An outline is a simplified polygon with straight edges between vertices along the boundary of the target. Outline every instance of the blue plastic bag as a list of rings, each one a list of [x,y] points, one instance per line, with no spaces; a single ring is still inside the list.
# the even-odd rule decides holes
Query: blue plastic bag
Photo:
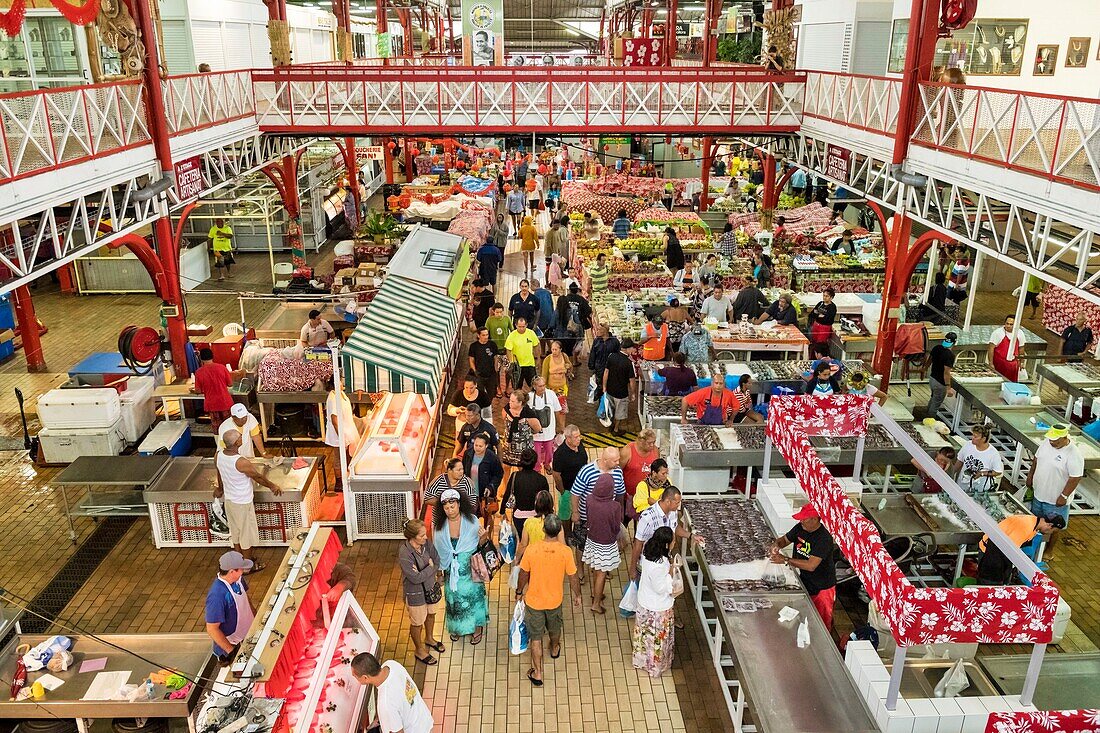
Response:
[[[515,607],[512,619],[509,626],[509,650],[512,655],[520,655],[527,651],[529,644],[529,634],[525,622],[525,605],[523,601],[518,601]]]
[[[596,412],[597,420],[605,427],[610,427],[612,424],[613,409],[609,397],[606,393],[601,396]]]
[[[502,561],[509,564],[514,561],[518,542],[517,544],[515,529],[511,522],[507,521],[503,521],[500,525],[498,547]]]

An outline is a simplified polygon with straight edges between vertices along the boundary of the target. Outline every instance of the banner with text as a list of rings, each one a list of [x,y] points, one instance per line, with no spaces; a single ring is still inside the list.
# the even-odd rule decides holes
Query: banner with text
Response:
[[[202,169],[202,162],[199,155],[185,160],[174,163],[175,185],[179,201],[186,201],[199,196],[204,188]]]
[[[847,184],[850,180],[851,166],[851,150],[834,145],[828,144],[826,148],[826,164],[825,175]]]
[[[504,64],[504,25],[503,0],[462,0],[461,13],[464,62],[468,65],[477,66],[500,66]]]

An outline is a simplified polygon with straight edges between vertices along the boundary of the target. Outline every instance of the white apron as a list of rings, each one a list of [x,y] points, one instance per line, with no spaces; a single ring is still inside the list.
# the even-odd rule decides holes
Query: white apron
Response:
[[[237,615],[237,623],[233,633],[227,635],[228,642],[235,645],[244,640],[254,619],[254,614],[248,601],[247,593],[243,586],[240,593],[234,591],[231,584],[227,583],[224,578],[218,578],[227,586],[234,601]]]

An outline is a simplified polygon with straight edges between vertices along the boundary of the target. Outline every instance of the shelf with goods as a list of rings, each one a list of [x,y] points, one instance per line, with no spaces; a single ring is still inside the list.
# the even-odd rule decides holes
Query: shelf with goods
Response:
[[[377,653],[380,647],[380,636],[350,591],[345,591],[333,606],[325,597],[332,571],[343,547],[332,528],[315,527],[295,535],[274,580],[256,607],[256,616],[233,664],[220,671],[209,695],[197,713],[192,730],[220,730],[243,717],[253,723],[260,714],[269,720],[268,729],[284,733],[353,733],[370,714],[369,689],[359,683],[351,672],[350,661],[361,652]]]

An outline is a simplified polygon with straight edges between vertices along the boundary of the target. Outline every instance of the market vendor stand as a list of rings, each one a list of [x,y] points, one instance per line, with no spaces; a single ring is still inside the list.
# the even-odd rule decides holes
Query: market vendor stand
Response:
[[[52,484],[60,488],[68,522],[70,540],[76,543],[76,534],[72,520],[73,516],[107,517],[112,516],[138,516],[144,514],[146,509],[142,494],[142,490],[156,483],[164,473],[173,458],[167,455],[154,455],[146,456],[133,455],[129,456],[80,456],[53,479]],[[68,487],[85,487],[85,494],[75,506],[70,507],[68,499]]]
[[[1039,365],[1037,372],[1038,379],[1036,392],[1041,394],[1044,382],[1049,381],[1068,395],[1064,416],[1067,421],[1073,418],[1076,404],[1079,399],[1082,403],[1082,414],[1091,414],[1091,406],[1094,400],[1100,397],[1100,369],[1093,365],[1080,362],[1069,362],[1060,364],[1043,363]]]
[[[216,536],[212,531],[209,520],[214,489],[217,484],[217,466],[213,458],[176,457],[142,494],[151,520],[154,543],[157,548],[186,547],[230,546],[228,539]],[[256,485],[254,501],[260,540],[258,546],[286,546],[295,532],[302,527],[309,527],[320,518],[321,501],[328,487],[323,468],[324,457],[299,457],[302,468],[294,468],[295,459],[279,457],[272,459],[248,459],[269,480],[276,484],[283,492],[277,495],[265,487]]]
[[[753,326],[753,332],[744,336],[736,324],[729,324],[727,328],[720,327],[711,333],[714,350],[721,356],[722,352],[730,352],[733,358],[750,359],[753,352],[781,353],[785,358],[808,359],[810,342],[797,326],[777,325],[769,329],[758,326]]]
[[[214,666],[209,635],[203,633],[163,634],[71,635],[73,662],[67,671],[49,672],[45,669],[27,673],[25,689],[29,690],[40,677],[50,674],[64,683],[38,700],[29,699],[14,701],[0,698],[0,720],[27,720],[59,719],[72,721],[80,733],[102,730],[99,721],[146,719],[167,719],[168,730],[197,732],[191,717],[203,693],[205,680]],[[93,699],[84,699],[92,685],[104,675],[123,674],[127,678],[114,687],[113,692],[124,683],[141,685],[151,674],[162,669],[172,669],[196,684],[189,684],[178,698],[171,698],[164,684],[153,684],[153,698],[134,702],[102,699],[93,692]],[[36,645],[51,637],[45,635],[16,634],[0,652],[0,676],[7,681],[13,679],[19,654],[16,650],[22,644]],[[102,659],[106,662],[95,671],[80,672],[80,666],[87,661]]]

